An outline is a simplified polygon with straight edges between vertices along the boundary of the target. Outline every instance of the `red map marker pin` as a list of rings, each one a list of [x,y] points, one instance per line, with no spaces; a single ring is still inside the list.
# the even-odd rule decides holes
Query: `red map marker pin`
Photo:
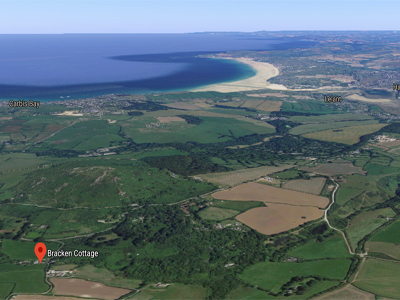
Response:
[[[34,250],[35,250],[35,253],[38,259],[41,264],[42,260],[44,257],[46,253],[46,247],[44,243],[38,242],[40,243],[37,243]]]

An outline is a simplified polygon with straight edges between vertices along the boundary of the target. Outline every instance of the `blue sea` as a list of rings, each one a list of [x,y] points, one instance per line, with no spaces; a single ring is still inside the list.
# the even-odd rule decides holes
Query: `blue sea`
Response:
[[[180,91],[212,84],[243,79],[253,76],[255,72],[251,67],[231,60],[200,58],[199,55],[217,53],[234,50],[265,50],[309,47],[313,42],[241,35],[239,34],[217,34],[205,33],[203,34],[71,34],[49,35],[0,35],[0,100],[25,99],[48,101],[86,98],[108,94],[142,94],[162,92]]]

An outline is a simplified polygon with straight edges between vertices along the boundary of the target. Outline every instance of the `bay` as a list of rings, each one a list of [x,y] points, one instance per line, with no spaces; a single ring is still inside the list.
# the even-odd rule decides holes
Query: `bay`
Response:
[[[186,90],[210,84],[239,80],[253,76],[255,72],[251,67],[231,60],[202,58],[198,55],[217,53],[234,50],[259,50],[280,49],[309,46],[311,42],[262,37],[245,36],[240,34],[63,34],[61,35],[0,35],[0,100],[21,99],[29,99],[45,101],[86,98],[108,94],[120,94],[125,93],[140,94]]]

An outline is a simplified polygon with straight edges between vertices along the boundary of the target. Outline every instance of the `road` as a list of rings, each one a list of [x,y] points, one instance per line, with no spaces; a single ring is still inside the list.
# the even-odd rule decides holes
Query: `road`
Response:
[[[339,184],[337,183],[331,178],[332,181],[334,182],[336,186],[332,194],[332,200],[330,204],[324,212],[324,220],[328,225],[330,228],[341,233],[348,249],[348,251],[351,255],[355,255],[355,254],[352,250],[347,238],[344,232],[336,228],[331,225],[328,219],[328,212],[332,206],[335,202],[335,199],[336,193],[339,187]],[[362,255],[361,253],[360,255]]]

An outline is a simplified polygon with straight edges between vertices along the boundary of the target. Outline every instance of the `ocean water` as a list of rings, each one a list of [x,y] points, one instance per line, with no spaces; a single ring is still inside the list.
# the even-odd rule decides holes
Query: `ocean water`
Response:
[[[61,35],[0,35],[0,100],[21,99],[29,99],[45,101],[85,98],[114,93],[144,94],[149,93],[185,90],[210,84],[237,80],[254,76],[254,70],[248,66],[231,60],[201,58],[197,55],[217,53],[233,50],[261,50],[295,48],[310,46],[313,42],[238,35],[216,34],[63,34]]]

